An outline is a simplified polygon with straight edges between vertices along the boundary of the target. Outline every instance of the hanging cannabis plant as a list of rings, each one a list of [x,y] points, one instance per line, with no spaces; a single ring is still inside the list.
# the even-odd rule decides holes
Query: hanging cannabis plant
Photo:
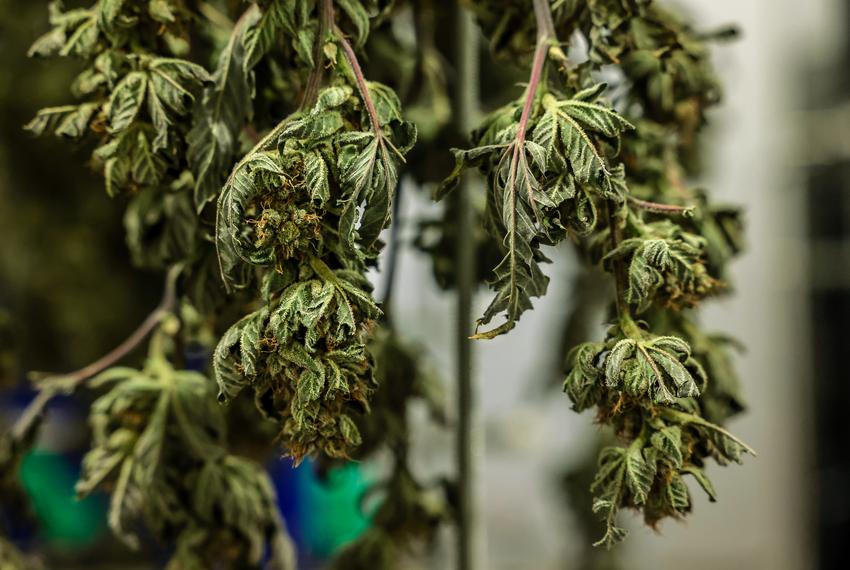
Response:
[[[689,313],[705,298],[724,292],[724,265],[740,247],[738,212],[713,206],[704,194],[687,188],[683,173],[692,171],[695,137],[705,121],[705,109],[718,100],[720,91],[707,58],[705,39],[654,2],[550,2],[534,0],[534,17],[518,3],[506,9],[498,2],[476,2],[472,5],[498,57],[521,59],[523,46],[535,46],[524,96],[489,114],[471,136],[472,148],[454,151],[458,166],[442,185],[437,198],[452,190],[464,169],[475,167],[487,178],[488,190],[482,221],[504,255],[489,282],[496,295],[478,322],[480,328],[501,316],[503,324],[476,333],[474,338],[492,338],[514,329],[523,312],[532,308],[532,298],[544,295],[549,281],[539,265],[548,261],[542,249],[570,238],[588,263],[599,264],[614,277],[613,321],[604,340],[571,345],[564,388],[577,412],[595,408],[598,422],[609,425],[624,444],[602,448],[593,485],[593,510],[603,516],[607,530],[598,543],[610,546],[627,534],[617,523],[617,512],[624,507],[641,510],[649,526],[666,517],[680,518],[691,510],[691,496],[684,477],[689,476],[715,501],[715,492],[703,469],[708,457],[720,463],[737,462],[751,449],[717,424],[741,408],[723,344],[700,332]],[[622,74],[616,97],[605,99],[612,90],[598,79],[604,67],[617,66]],[[559,38],[582,37],[587,53],[572,62]]]
[[[35,42],[29,55],[74,57],[83,69],[70,86],[74,103],[41,110],[26,127],[36,135],[51,133],[83,144],[109,195],[126,203],[125,228],[133,262],[168,274],[162,302],[132,336],[104,358],[71,374],[36,378],[39,395],[3,443],[3,467],[15,468],[52,396],[85,387],[99,393],[91,408],[92,447],[84,459],[79,495],[102,489],[111,495],[109,526],[131,547],[150,535],[171,547],[170,568],[292,568],[294,556],[266,473],[231,440],[270,421],[278,437],[260,444],[300,461],[310,455],[326,466],[390,449],[393,467],[371,529],[333,562],[339,568],[398,568],[414,543],[432,543],[438,525],[464,509],[447,501],[441,485],[419,480],[409,466],[408,405],[422,399],[442,418],[422,362],[400,334],[413,325],[388,319],[396,243],[392,246],[385,298],[376,300],[366,271],[377,267],[403,172],[422,184],[432,181],[454,137],[450,73],[444,65],[457,46],[439,27],[456,5],[448,0],[257,0],[253,1],[99,0],[86,9],[49,4],[50,30]],[[474,14],[496,57],[521,65],[532,54],[524,95],[489,114],[471,135],[471,148],[453,150],[456,168],[438,188],[438,199],[451,193],[467,169],[476,168],[488,181],[480,229],[457,223],[450,208],[443,219],[422,221],[417,244],[432,255],[441,286],[459,283],[444,259],[459,241],[468,239],[492,268],[493,299],[479,320],[474,339],[490,339],[509,332],[547,287],[545,247],[571,241],[589,264],[600,265],[614,277],[613,320],[606,338],[571,346],[565,389],[577,411],[594,408],[623,444],[603,448],[592,490],[608,529],[600,543],[610,545],[625,535],[615,519],[620,508],[639,508],[649,524],[690,511],[689,476],[715,497],[704,469],[706,460],[737,461],[750,449],[718,424],[741,407],[722,338],[701,332],[691,312],[706,297],[725,292],[724,267],[740,246],[737,211],[716,206],[685,183],[694,163],[696,136],[719,92],[701,35],[651,1],[471,0],[461,3]],[[147,357],[138,369],[116,365],[150,336]],[[188,347],[206,349],[209,359],[190,358]],[[386,83],[367,80],[361,61],[373,72]],[[617,85],[602,83],[603,70]],[[244,415],[246,396],[255,409]]]

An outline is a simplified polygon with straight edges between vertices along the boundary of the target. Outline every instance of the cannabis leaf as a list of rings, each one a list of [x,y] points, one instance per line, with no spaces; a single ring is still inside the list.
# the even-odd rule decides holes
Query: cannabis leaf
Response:
[[[334,272],[318,259],[314,258],[309,263],[316,272],[317,278],[301,281],[292,285],[283,292],[278,305],[270,315],[270,326],[279,341],[284,342],[290,338],[295,327],[302,327],[307,331],[304,340],[306,349],[313,349],[320,338],[329,338],[335,343],[340,343],[357,332],[358,323],[363,319],[376,319],[381,313],[371,297],[363,288],[365,283],[356,272],[341,270]],[[319,326],[320,322],[333,320],[333,324],[326,330]]]
[[[249,65],[242,39],[246,34],[245,30],[254,24],[259,14],[256,9],[249,9],[239,20],[219,56],[211,84],[206,87],[194,111],[192,128],[187,137],[187,158],[194,174],[196,182],[194,195],[195,207],[199,211],[217,195],[236,154],[239,134],[247,118],[251,115],[253,90],[250,71],[255,63]]]
[[[156,152],[166,146],[170,127],[172,123],[169,113],[181,115],[187,112],[187,101],[194,100],[194,95],[203,83],[211,80],[205,69],[188,61],[172,58],[153,58],[141,57],[138,61],[138,70],[129,72],[115,87],[108,102],[108,119],[111,131],[117,133],[127,128],[137,119],[143,103],[147,102],[147,110],[157,134],[153,142],[153,151]]]
[[[573,403],[573,409],[579,413],[595,405],[601,399],[603,384],[601,380],[603,373],[600,363],[600,358],[605,348],[605,343],[583,343],[571,349],[567,359],[570,370],[564,383],[564,390],[568,395]]]
[[[340,217],[340,232],[350,247],[354,247],[355,226],[358,221],[358,208],[362,206],[357,233],[360,243],[368,254],[372,254],[379,235],[390,219],[391,206],[398,183],[398,166],[415,143],[417,134],[415,126],[411,123],[403,121],[398,97],[384,86],[376,83],[368,83],[361,91],[361,96],[367,99],[374,112],[369,111],[372,131],[356,131],[344,133],[336,138],[339,151],[337,164],[340,174],[343,196],[340,203],[344,206]]]
[[[247,249],[243,237],[242,222],[245,218],[248,202],[255,196],[270,187],[274,188],[284,173],[274,151],[252,151],[237,164],[219,195],[217,205],[216,241],[223,278],[228,287],[242,282],[242,278],[234,277],[241,266],[241,262],[253,263],[252,258],[245,253]],[[257,262],[268,262],[261,259]]]
[[[667,302],[688,305],[714,291],[718,286],[717,281],[709,276],[702,261],[704,241],[694,235],[682,232],[669,222],[659,222],[649,225],[645,235],[624,240],[605,257],[605,261],[624,258],[628,264],[628,288],[625,295],[629,302],[637,306],[638,313],[647,310],[663,289]]]
[[[97,43],[99,33],[98,26],[98,12],[93,9],[74,9],[62,12],[62,2],[50,2],[49,7],[49,21],[53,28],[34,42],[28,53],[29,57],[38,56],[44,57],[57,54],[63,56],[75,55],[84,57],[92,54]]]
[[[627,449],[618,447],[606,447],[600,452],[597,474],[591,486],[591,491],[595,496],[593,503],[593,512],[605,516],[606,530],[604,536],[594,544],[595,546],[604,545],[608,548],[624,539],[628,534],[626,530],[616,525],[616,515],[623,496],[627,492],[626,479],[626,461]]]
[[[349,270],[332,270],[319,259],[314,258],[308,263],[314,275],[283,286],[269,305],[248,315],[233,325],[221,339],[214,353],[214,367],[219,388],[219,400],[232,400],[243,388],[252,387],[259,406],[270,416],[283,418],[283,436],[289,452],[298,460],[318,447],[333,457],[344,457],[361,442],[358,430],[346,411],[353,404],[366,406],[366,395],[373,389],[369,369],[369,357],[364,343],[362,326],[381,315],[369,294],[369,283],[357,272]],[[263,403],[285,394],[278,407],[270,408]]]
[[[695,397],[699,395],[699,388],[691,373],[683,362],[690,356],[690,347],[682,340],[676,337],[658,337],[646,340],[623,339],[616,343],[610,351],[605,361],[605,377],[608,388],[621,389],[632,396],[639,397],[647,394],[655,403],[674,403],[677,398]]]
[[[137,546],[138,538],[128,527],[129,521],[142,519],[156,529],[170,516],[168,502],[175,501],[177,491],[169,481],[171,465],[163,464],[168,445],[170,429],[197,458],[213,457],[223,453],[224,419],[210,395],[208,382],[201,374],[187,371],[175,371],[164,360],[152,359],[143,371],[123,368],[111,369],[90,381],[93,387],[112,386],[110,390],[93,403],[90,422],[93,432],[93,446],[83,459],[83,473],[77,485],[77,493],[82,497],[111,481],[116,485],[110,503],[109,524],[113,531],[132,548]],[[151,492],[161,494],[157,500],[151,501]]]
[[[228,454],[225,444],[225,417],[212,395],[210,382],[198,372],[175,370],[163,357],[152,355],[142,370],[120,367],[108,369],[90,381],[92,388],[108,388],[107,392],[93,403],[90,419],[93,432],[93,446],[83,459],[83,473],[77,485],[78,495],[84,496],[99,488],[113,487],[108,520],[112,530],[131,547],[138,547],[138,538],[132,529],[140,520],[157,533],[177,532],[179,545],[172,564],[180,560],[205,561],[205,547],[214,538],[212,528],[228,529],[234,549],[246,542],[245,562],[255,566],[262,561],[269,544],[276,569],[293,568],[292,549],[276,510],[273,490],[266,474],[254,463]]]
[[[492,338],[511,330],[524,312],[532,307],[531,298],[544,295],[549,281],[538,265],[547,259],[540,250],[540,244],[553,244],[566,236],[564,221],[584,234],[591,229],[597,217],[589,193],[606,198],[623,199],[626,192],[622,169],[608,167],[601,153],[601,139],[617,139],[623,131],[634,127],[609,107],[593,102],[605,88],[604,84],[577,93],[570,99],[560,100],[550,92],[541,97],[542,114],[531,116],[527,125],[515,122],[515,105],[509,105],[488,118],[477,141],[479,146],[466,151],[454,149],[456,167],[437,192],[438,200],[456,186],[463,171],[475,165],[486,175],[491,191],[488,196],[486,217],[491,235],[501,241],[504,257],[495,270],[491,286],[496,292],[496,296],[478,321],[478,326],[485,325],[502,313],[506,320],[502,325],[485,332],[476,332],[475,338]],[[525,131],[531,132],[530,140],[525,138]]]
[[[547,165],[551,160],[553,172],[563,172],[569,162],[572,178],[579,183],[594,182],[597,190],[604,195],[622,199],[624,189],[612,179],[612,173],[598,150],[598,143],[591,138],[592,134],[614,139],[627,130],[635,128],[629,122],[610,108],[593,102],[607,88],[604,83],[580,92],[566,100],[559,100],[551,94],[544,95],[542,101],[543,112],[532,133],[532,139],[545,149]]]
[[[247,541],[247,560],[255,566],[265,559],[267,543],[271,542],[269,567],[281,570],[295,569],[294,549],[286,536],[276,506],[276,497],[270,480],[262,468],[254,462],[232,455],[227,455],[218,460],[206,462],[199,472],[193,495],[193,505],[200,518],[207,527],[213,527],[220,520]]]
[[[92,119],[101,106],[100,102],[93,102],[77,105],[68,105],[57,107],[50,107],[39,110],[37,114],[24,128],[37,136],[41,136],[46,132],[50,131],[58,135],[74,139],[78,139],[87,134]]]

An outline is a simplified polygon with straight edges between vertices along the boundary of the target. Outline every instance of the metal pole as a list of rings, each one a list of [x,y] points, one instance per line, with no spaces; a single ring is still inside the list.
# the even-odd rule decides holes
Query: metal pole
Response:
[[[470,202],[471,182],[469,175],[464,175],[456,203],[458,226],[458,245],[456,255],[456,271],[458,292],[457,311],[457,440],[458,486],[459,509],[457,554],[459,570],[478,570],[484,567],[485,536],[477,495],[481,492],[479,463],[483,460],[483,431],[480,425],[477,399],[473,381],[472,342],[469,338],[473,331],[472,303],[475,284],[475,252],[472,226],[476,223]],[[455,95],[457,127],[466,134],[473,129],[478,113],[479,91],[478,33],[471,15],[459,5],[457,11],[457,91]]]

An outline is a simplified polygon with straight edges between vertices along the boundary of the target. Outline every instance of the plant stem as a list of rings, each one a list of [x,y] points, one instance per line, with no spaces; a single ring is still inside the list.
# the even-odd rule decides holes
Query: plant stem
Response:
[[[636,207],[642,209],[655,213],[673,215],[688,215],[692,214],[694,210],[694,206],[682,206],[658,203],[639,199],[630,195],[627,200]]]
[[[474,383],[471,332],[473,295],[475,287],[475,253],[473,232],[476,222],[470,199],[471,185],[468,173],[462,180],[456,196],[456,205],[458,246],[455,259],[458,292],[456,324],[457,376],[457,435],[456,446],[458,473],[457,569],[462,570],[475,570],[485,567],[484,556],[486,549],[486,529],[481,518],[476,494],[480,488],[480,465],[483,461],[484,452],[483,429],[480,423],[478,404]],[[458,6],[456,16],[458,45],[456,54],[458,74],[458,81],[455,95],[457,126],[464,133],[473,129],[478,113],[479,89],[478,34],[471,15]]]
[[[633,321],[625,294],[626,288],[626,269],[621,259],[617,258],[612,261],[615,284],[616,305],[618,321],[622,332],[627,336],[635,338],[636,333],[638,338],[641,336],[639,327]],[[614,211],[614,205],[610,200],[606,205],[609,230],[611,251],[615,251],[621,241],[620,230]]]
[[[376,137],[382,144],[383,138],[381,128],[377,112],[361,67],[352,46],[344,36],[343,32],[335,25],[334,30],[338,41],[348,62],[352,69],[356,83],[370,119],[371,125]]]
[[[35,398],[29,404],[12,428],[12,438],[19,440],[25,436],[42,416],[48,403],[58,394],[70,394],[83,382],[118,362],[144,341],[147,337],[166,316],[173,311],[176,304],[176,281],[183,266],[178,265],[171,267],[166,276],[163,297],[157,306],[128,338],[103,357],[76,371],[66,374],[49,376],[38,381],[44,384]]]
[[[531,65],[531,75],[528,79],[528,84],[525,95],[525,102],[522,108],[522,116],[519,122],[519,129],[517,130],[516,145],[520,147],[525,140],[525,135],[528,128],[528,120],[531,115],[531,109],[534,104],[534,99],[537,94],[537,89],[543,76],[543,68],[546,64],[546,58],[549,54],[549,48],[553,42],[558,42],[558,37],[555,31],[555,26],[552,22],[552,13],[549,9],[549,0],[534,0],[534,14],[537,19],[537,44],[534,49],[534,60]]]
[[[533,0],[534,11],[536,19],[538,41],[542,40],[548,42],[556,41],[557,37],[548,0]]]
[[[302,109],[306,109],[312,106],[315,101],[322,82],[324,67],[320,62],[322,54],[322,46],[326,34],[332,27],[334,23],[334,15],[333,0],[323,0],[320,9],[319,28],[319,32],[315,40],[313,53],[314,67],[309,74],[301,106]]]

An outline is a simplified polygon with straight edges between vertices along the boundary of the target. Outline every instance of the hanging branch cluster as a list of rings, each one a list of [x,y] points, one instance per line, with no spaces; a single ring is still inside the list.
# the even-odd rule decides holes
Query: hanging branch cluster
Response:
[[[624,445],[603,448],[592,490],[595,496],[593,509],[603,517],[607,529],[598,544],[610,546],[626,535],[615,519],[621,507],[639,509],[650,526],[667,517],[681,518],[691,510],[691,496],[683,478],[690,475],[714,501],[716,495],[703,469],[709,456],[721,464],[738,461],[751,449],[717,424],[741,409],[737,385],[722,338],[701,333],[688,312],[706,298],[724,291],[724,266],[740,248],[740,224],[735,210],[713,206],[705,194],[686,187],[685,175],[695,171],[695,136],[705,120],[705,109],[719,100],[719,90],[702,37],[654,2],[552,2],[535,0],[533,20],[525,3],[472,2],[473,8],[497,56],[520,57],[524,46],[536,45],[524,97],[490,114],[470,137],[474,148],[454,151],[458,165],[441,187],[438,198],[452,189],[462,170],[475,166],[489,181],[484,223],[504,255],[490,283],[496,295],[478,322],[481,327],[500,315],[504,324],[476,333],[475,338],[492,338],[511,330],[534,298],[545,294],[548,280],[538,264],[547,260],[541,248],[570,238],[589,261],[600,264],[614,277],[616,315],[605,341],[579,344],[569,354],[570,370],[564,385],[576,411],[596,408],[598,421],[611,426]],[[603,66],[618,65],[625,78],[616,110],[604,97],[606,86],[597,79]],[[559,40],[582,35],[588,46],[582,63],[567,61]]]
[[[216,239],[224,281],[232,288],[254,287],[261,296],[261,307],[241,319],[225,333],[215,351],[214,366],[223,401],[232,398],[247,385],[253,389],[259,410],[281,423],[281,439],[288,453],[298,460],[318,450],[332,457],[345,457],[361,442],[353,416],[369,411],[368,399],[376,386],[366,342],[379,312],[364,274],[382,246],[377,237],[390,220],[390,207],[398,181],[397,168],[416,140],[415,126],[402,119],[398,98],[388,87],[365,80],[352,46],[335,23],[332,2],[326,2],[315,12],[325,36],[317,38],[322,48],[314,69],[329,68],[328,86],[319,92],[313,105],[286,118],[236,165],[218,197]],[[368,32],[368,18],[362,9],[353,13],[361,44]],[[283,31],[257,29],[254,33],[281,36]],[[320,81],[310,77],[308,85]],[[351,9],[354,3],[341,3]]]
[[[133,528],[139,520],[159,538],[174,545],[175,551],[167,567],[176,569],[211,567],[225,560],[228,567],[257,567],[269,556],[268,568],[294,568],[292,547],[277,510],[274,491],[266,473],[253,461],[229,453],[226,446],[226,419],[207,378],[198,372],[175,369],[165,356],[162,346],[164,338],[154,338],[149,357],[141,370],[122,367],[111,368],[87,382],[91,389],[109,388],[107,392],[94,401],[91,408],[92,448],[83,459],[83,471],[77,486],[78,496],[85,496],[97,489],[110,490],[109,527],[130,547],[137,548],[140,540]],[[164,336],[170,327],[166,324],[157,334]]]
[[[203,374],[182,369],[184,346],[220,337],[211,362],[221,402],[228,402],[246,387],[253,392],[260,415],[278,421],[283,451],[297,460],[315,452],[346,459],[361,442],[359,427],[375,388],[374,360],[367,345],[381,315],[364,272],[375,264],[382,245],[378,235],[389,224],[400,164],[416,140],[416,127],[403,119],[398,98],[388,86],[366,80],[357,57],[373,25],[385,16],[391,3],[377,0],[264,0],[238,7],[237,13],[213,3],[196,5],[174,0],[150,2],[99,0],[89,8],[64,10],[58,1],[50,6],[51,30],[32,45],[31,56],[74,56],[87,64],[71,86],[78,103],[41,110],[27,127],[31,132],[97,142],[90,163],[103,174],[108,195],[129,198],[125,218],[127,241],[135,261],[144,267],[180,267],[178,318],[166,335],[173,340],[155,342],[143,369],[110,368],[85,386],[108,391],[92,406],[93,449],[86,455],[79,492],[111,491],[110,525],[129,545],[136,545],[135,522],[144,522],[153,535],[174,546],[173,568],[208,567],[292,567],[291,552],[266,475],[248,460],[227,452],[225,437],[226,418]]]

